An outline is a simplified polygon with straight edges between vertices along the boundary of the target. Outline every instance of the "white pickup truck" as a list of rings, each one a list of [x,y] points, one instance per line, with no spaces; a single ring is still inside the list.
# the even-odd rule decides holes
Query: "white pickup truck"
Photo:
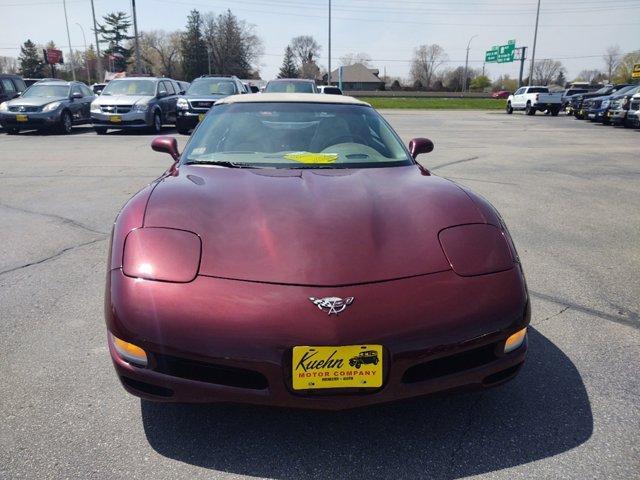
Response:
[[[509,115],[515,110],[524,110],[527,115],[534,115],[536,111],[548,111],[552,116],[557,116],[562,106],[562,96],[563,92],[549,93],[549,88],[542,86],[526,86],[520,88],[514,93],[508,97],[507,102],[506,111]]]

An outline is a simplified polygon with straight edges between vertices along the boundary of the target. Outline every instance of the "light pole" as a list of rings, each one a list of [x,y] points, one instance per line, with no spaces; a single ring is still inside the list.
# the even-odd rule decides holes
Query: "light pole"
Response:
[[[534,37],[534,41],[532,50],[531,61],[530,72],[528,81],[528,85],[531,86],[532,84],[532,80],[534,68],[535,55],[537,38],[538,28],[538,24],[540,9],[540,0],[538,0],[535,26]]]
[[[135,0],[131,0],[132,4],[133,18],[134,32],[135,58],[136,72],[141,73],[140,55],[139,42],[137,24],[137,18]]]
[[[327,85],[331,85],[331,0],[328,0],[328,72]]]
[[[100,50],[98,35],[97,22],[96,23],[94,4],[93,0],[91,0],[91,5],[93,21],[93,25],[96,44],[97,62],[98,82],[101,82],[100,78],[104,75],[104,72],[102,64],[102,60]]]
[[[70,62],[72,71],[72,75],[74,82],[76,79],[75,68],[73,56],[73,52],[71,48],[71,43],[68,22],[66,4],[66,0],[63,0],[63,6],[65,18],[66,29],[67,33],[69,50],[70,54]]]
[[[91,79],[90,72],[89,63],[87,55],[87,46],[85,34],[84,30],[81,24],[77,22],[76,23],[76,24],[81,30],[83,38],[85,55],[85,61],[87,72],[87,76],[88,84],[91,84]]]
[[[464,75],[462,85],[462,92],[464,95],[467,85],[466,86],[467,81],[468,61],[469,52],[472,39],[478,36],[478,34],[474,35],[469,39],[468,44],[466,50],[466,57],[465,62]]]

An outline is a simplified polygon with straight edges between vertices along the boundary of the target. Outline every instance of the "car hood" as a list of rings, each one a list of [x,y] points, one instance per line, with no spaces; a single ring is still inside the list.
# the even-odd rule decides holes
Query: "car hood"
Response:
[[[69,99],[66,97],[29,97],[25,98],[19,97],[7,102],[11,106],[18,106],[22,105],[27,106],[43,106],[50,103],[58,101],[65,101]]]
[[[145,214],[144,227],[168,227],[196,232],[202,239],[200,274],[222,278],[299,285],[328,286],[348,285],[401,278],[448,270],[450,266],[439,244],[438,231],[453,225],[484,222],[482,215],[464,191],[453,183],[440,177],[424,175],[417,166],[359,169],[243,169],[183,165],[176,175],[163,178],[151,194]]]
[[[132,105],[138,103],[142,104],[147,103],[153,99],[153,96],[127,95],[101,95],[94,101],[99,105]]]

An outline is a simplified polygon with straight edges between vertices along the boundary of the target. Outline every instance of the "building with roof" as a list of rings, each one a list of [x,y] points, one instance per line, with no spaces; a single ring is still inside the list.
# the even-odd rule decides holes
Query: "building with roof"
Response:
[[[360,63],[355,64],[342,67],[342,89],[348,91],[364,91],[381,90],[385,83],[378,77],[379,73],[379,69],[371,69]],[[339,68],[331,71],[331,85],[339,85]]]

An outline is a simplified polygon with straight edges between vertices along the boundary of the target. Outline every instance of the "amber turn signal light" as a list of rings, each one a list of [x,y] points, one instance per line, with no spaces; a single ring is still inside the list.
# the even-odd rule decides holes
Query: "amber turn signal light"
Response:
[[[111,341],[117,353],[122,359],[130,363],[141,366],[147,366],[147,356],[144,350],[136,345],[122,340],[110,333]]]
[[[505,343],[504,352],[508,353],[520,347],[523,343],[526,336],[527,328],[525,327],[508,337]]]

